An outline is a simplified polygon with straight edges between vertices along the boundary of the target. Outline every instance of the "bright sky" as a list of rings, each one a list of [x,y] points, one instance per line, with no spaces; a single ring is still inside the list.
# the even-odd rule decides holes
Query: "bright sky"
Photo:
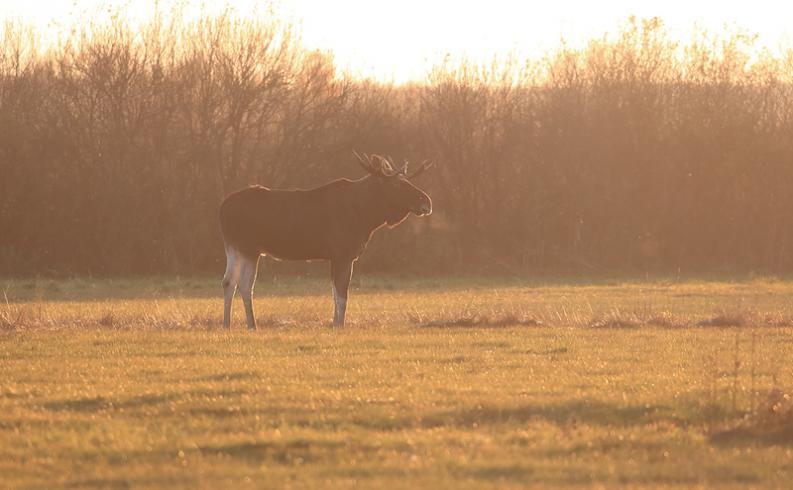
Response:
[[[268,3],[275,3],[275,10],[299,26],[305,45],[333,51],[339,66],[363,75],[398,81],[423,78],[431,65],[448,55],[484,61],[511,51],[528,56],[539,56],[558,45],[561,37],[574,47],[617,28],[632,14],[638,18],[659,16],[675,36],[685,40],[696,25],[711,31],[740,27],[759,35],[758,45],[774,49],[782,45],[793,46],[793,3],[786,1],[758,0],[735,2],[708,0],[563,0],[524,1],[509,0],[310,0],[231,0],[225,2],[244,16],[255,10],[266,11]],[[175,5],[185,4],[194,12],[217,10],[219,2],[195,0],[1,0],[0,16],[22,19],[35,25],[44,35],[94,16],[97,8],[103,5],[124,6],[134,19],[145,19],[158,3],[161,10],[168,11]]]

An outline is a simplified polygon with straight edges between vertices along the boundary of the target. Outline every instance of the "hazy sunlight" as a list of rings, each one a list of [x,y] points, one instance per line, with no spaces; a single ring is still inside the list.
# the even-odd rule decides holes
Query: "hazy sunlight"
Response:
[[[0,3],[0,232],[0,487],[5,488],[668,488],[791,488],[793,470],[793,17],[783,1],[508,0],[6,0]]]
[[[265,15],[271,11],[295,23],[307,47],[332,51],[339,67],[355,74],[399,82],[422,79],[433,65],[445,58],[485,61],[512,53],[534,58],[558,47],[561,39],[575,48],[589,40],[617,30],[631,15],[640,18],[660,17],[672,35],[685,41],[697,27],[712,32],[740,28],[753,35],[758,35],[756,46],[775,50],[779,45],[790,45],[789,15],[793,8],[784,2],[769,0],[729,3],[714,1],[693,2],[680,0],[658,1],[606,0],[598,2],[571,0],[551,2],[522,2],[507,0],[472,1],[438,0],[405,0],[401,2],[358,0],[325,1],[319,0],[301,0],[266,2],[255,0],[232,0],[209,7],[205,2],[179,0],[143,1],[71,0],[35,0],[0,4],[0,17],[15,18],[34,25],[43,38],[53,38],[57,32],[68,31],[74,24],[122,10],[131,23],[149,18],[156,9],[166,13],[180,8],[185,18],[219,12],[227,6],[240,15]]]

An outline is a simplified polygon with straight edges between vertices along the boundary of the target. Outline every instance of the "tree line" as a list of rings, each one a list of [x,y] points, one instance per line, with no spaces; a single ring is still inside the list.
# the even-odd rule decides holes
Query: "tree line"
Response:
[[[223,195],[254,182],[276,188],[317,186],[333,178],[363,176],[352,155],[352,149],[418,162],[431,157],[437,164],[416,182],[433,197],[435,213],[427,220],[413,220],[376,238],[359,266],[372,271],[435,274],[785,274],[793,271],[793,50],[780,54],[753,50],[753,37],[739,32],[716,35],[700,33],[684,44],[672,40],[659,19],[629,20],[621,31],[576,48],[563,45],[542,59],[501,58],[489,64],[450,60],[435,67],[424,82],[401,85],[359,79],[339,73],[331,54],[305,49],[291,27],[275,18],[243,19],[222,15],[189,22],[158,17],[134,29],[120,20],[82,27],[58,43],[42,49],[31,29],[8,23],[0,36],[0,275],[31,274],[113,275],[222,273],[224,257],[216,213]]]

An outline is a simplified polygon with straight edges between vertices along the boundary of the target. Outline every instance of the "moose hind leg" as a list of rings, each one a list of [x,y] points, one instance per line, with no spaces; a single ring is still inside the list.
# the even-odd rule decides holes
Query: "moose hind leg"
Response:
[[[254,259],[243,257],[241,261],[239,286],[245,309],[248,330],[254,330],[256,326],[253,309],[252,300],[254,285],[256,279],[258,266],[258,256]]]
[[[223,325],[226,329],[230,328],[232,303],[240,276],[240,257],[238,252],[231,246],[226,246],[227,265],[226,270],[222,281],[222,285],[224,290],[224,308]]]

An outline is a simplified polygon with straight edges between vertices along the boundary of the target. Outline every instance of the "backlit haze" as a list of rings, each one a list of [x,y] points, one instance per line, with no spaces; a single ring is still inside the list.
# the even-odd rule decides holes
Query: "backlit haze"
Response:
[[[560,0],[541,2],[497,0],[479,1],[439,0],[403,0],[399,2],[367,0],[299,0],[268,2],[249,0],[214,2],[162,0],[158,1],[31,0],[4,2],[0,6],[0,16],[33,25],[44,42],[70,30],[74,24],[122,10],[131,23],[145,21],[157,9],[166,13],[178,8],[187,18],[216,13],[228,7],[241,16],[266,15],[271,11],[293,23],[307,47],[333,51],[338,66],[357,75],[398,82],[423,79],[432,65],[446,58],[487,62],[495,56],[513,54],[535,58],[557,48],[562,40],[570,46],[579,46],[589,40],[617,30],[631,15],[641,18],[660,17],[675,38],[685,41],[695,29],[704,29],[712,33],[740,29],[757,37],[756,48],[773,50],[791,44],[791,17],[793,5],[780,1],[758,0],[750,2],[605,0],[597,1]]]

